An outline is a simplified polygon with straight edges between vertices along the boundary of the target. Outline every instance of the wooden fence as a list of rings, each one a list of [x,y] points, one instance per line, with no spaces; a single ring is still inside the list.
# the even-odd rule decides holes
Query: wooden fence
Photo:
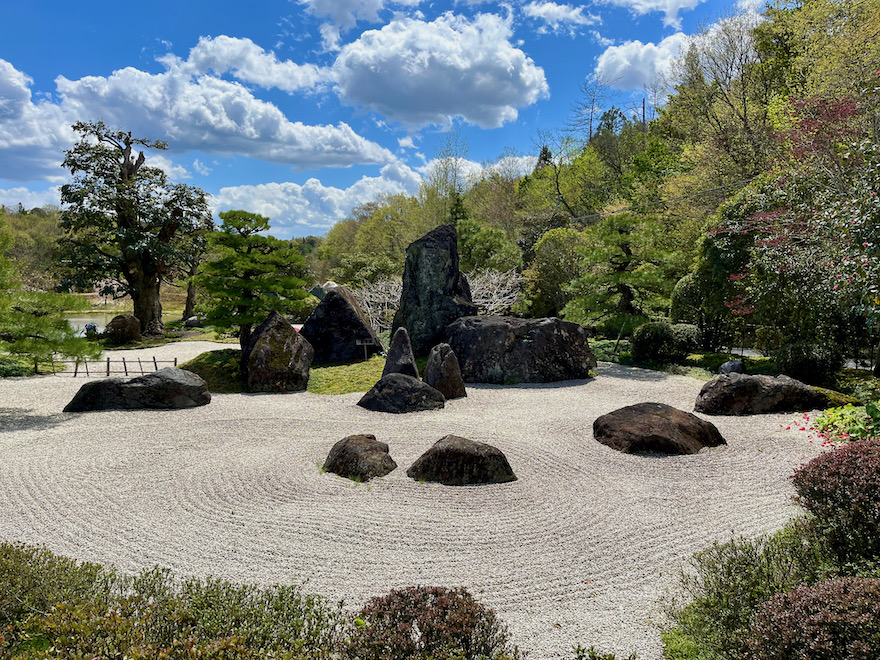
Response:
[[[66,368],[60,372],[55,369],[55,364],[59,363],[72,366],[72,376],[76,377],[80,375],[87,377],[107,377],[111,375],[120,374],[126,376],[143,375],[159,370],[161,365],[177,366],[178,359],[168,360],[158,360],[154,357],[145,359],[137,358],[128,360],[124,357],[115,360],[108,357],[104,360],[93,361],[83,360],[53,360],[52,373],[56,375],[69,375],[70,371]]]

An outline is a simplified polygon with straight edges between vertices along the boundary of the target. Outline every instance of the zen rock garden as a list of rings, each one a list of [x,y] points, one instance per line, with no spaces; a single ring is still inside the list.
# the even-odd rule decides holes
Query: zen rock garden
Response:
[[[407,249],[400,306],[393,321],[393,333],[381,378],[356,404],[372,412],[402,414],[441,410],[450,401],[467,397],[466,383],[515,384],[587,379],[597,365],[584,327],[555,318],[533,319],[478,315],[465,277],[459,270],[456,230],[452,224],[436,228]],[[350,290],[330,282],[314,290],[321,301],[298,333],[284,317],[274,312],[254,330],[242,352],[241,365],[246,392],[280,393],[305,391],[311,366],[363,360],[383,351],[382,344]],[[725,439],[712,423],[662,403],[645,402],[612,411],[593,421],[594,440],[623,453],[694,454],[704,448],[725,445]],[[720,375],[704,385],[695,402],[694,411],[708,415],[745,415],[812,410],[825,404],[824,395],[793,378],[745,374],[742,362],[732,361],[721,366]],[[64,412],[149,409],[180,409],[209,404],[211,396],[204,381],[192,372],[169,368],[132,379],[109,378],[84,384]],[[507,483],[517,479],[505,455],[497,447],[449,434],[434,443],[406,472],[411,479],[457,486]],[[322,469],[357,482],[384,477],[397,468],[387,444],[368,434],[353,434],[334,444]],[[122,317],[107,328],[122,338],[130,331]],[[427,364],[420,376],[416,359],[427,356]]]

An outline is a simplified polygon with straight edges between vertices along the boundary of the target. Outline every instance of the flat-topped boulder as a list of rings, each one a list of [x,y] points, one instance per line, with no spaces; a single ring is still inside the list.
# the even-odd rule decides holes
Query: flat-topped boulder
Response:
[[[64,409],[64,412],[79,412],[109,410],[169,409],[183,409],[205,405],[211,402],[211,395],[204,380],[194,373],[174,367],[168,367],[152,373],[133,378],[108,378],[86,382]]]
[[[432,447],[416,460],[407,471],[408,477],[420,481],[437,482],[447,485],[470,485],[507,483],[517,479],[505,455],[494,446],[453,435],[447,435],[435,443]]]
[[[385,476],[398,466],[390,456],[388,444],[377,440],[373,434],[358,434],[348,436],[339,441],[332,447],[324,464],[323,469],[348,479],[359,481],[368,481],[374,478]]]
[[[826,397],[818,391],[803,383],[787,376],[752,375],[736,373],[730,373],[717,376],[703,386],[695,401],[695,410],[706,414],[719,415],[744,415],[807,411],[825,407]]]
[[[280,313],[273,311],[264,322],[255,329],[249,338],[242,360],[246,392],[271,392],[278,393],[300,391],[307,389],[314,352],[311,346]]]
[[[139,320],[132,315],[117,315],[111,321],[107,323],[104,329],[104,336],[113,343],[121,345],[135,342],[139,340],[141,336],[141,325]]]
[[[457,356],[464,382],[505,384],[512,383],[535,383],[588,378],[590,370],[598,364],[590,348],[586,330],[578,324],[554,318],[528,319],[500,316],[468,316],[456,320],[446,327],[445,339]]]
[[[393,373],[400,373],[411,376],[415,378],[419,377],[418,369],[411,345],[408,333],[405,327],[401,327],[396,330],[392,338],[386,358],[385,364],[382,375],[384,376]]]
[[[414,354],[418,357],[426,356],[432,347],[443,340],[444,328],[456,318],[477,314],[477,307],[472,301],[470,288],[464,275],[460,272],[456,230],[454,224],[446,224],[438,227],[407,247],[400,304],[393,320],[392,333],[401,327],[407,327]]]
[[[677,455],[698,453],[701,449],[726,444],[725,440],[714,425],[692,414],[661,403],[648,403],[627,406],[601,416],[594,421],[593,428],[594,439],[616,450],[626,453],[656,453]]]
[[[458,360],[456,354],[448,344],[442,343],[433,347],[430,351],[423,375],[423,381],[441,392],[447,400],[466,397],[467,395]]]
[[[311,344],[314,350],[313,365],[317,366],[335,363],[347,363],[361,361],[382,351],[381,343],[354,296],[346,287],[337,285],[330,287],[325,286],[326,295],[305,322],[300,330],[300,334]]]
[[[445,407],[445,399],[441,393],[418,379],[408,375],[397,373],[393,373],[382,377],[360,400],[357,405],[372,411],[393,413],[397,414],[439,409]]]

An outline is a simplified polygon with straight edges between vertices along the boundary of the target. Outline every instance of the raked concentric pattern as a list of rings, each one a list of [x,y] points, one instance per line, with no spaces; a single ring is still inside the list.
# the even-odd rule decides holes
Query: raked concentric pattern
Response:
[[[466,586],[508,623],[514,640],[533,659],[571,657],[575,643],[625,654],[635,651],[645,660],[660,659],[663,603],[689,555],[715,541],[777,529],[796,512],[788,478],[795,467],[822,451],[803,433],[780,428],[791,416],[711,418],[730,444],[682,458],[622,455],[592,440],[592,422],[599,415],[632,403],[658,400],[690,412],[701,385],[700,381],[602,363],[595,379],[539,386],[469,386],[467,398],[450,402],[444,410],[402,415],[369,412],[354,405],[361,395],[215,395],[211,405],[186,411],[60,413],[84,380],[61,377],[0,380],[0,539],[47,546],[55,552],[132,571],[161,564],[179,573],[261,583],[305,583],[307,590],[357,607],[367,598],[408,584]],[[496,486],[454,487],[411,481],[404,472],[436,440],[451,433],[495,445],[505,453],[519,481]],[[399,469],[367,484],[355,484],[318,469],[334,442],[352,433],[371,433],[387,443]],[[185,359],[218,346],[203,342],[143,350],[142,357]]]

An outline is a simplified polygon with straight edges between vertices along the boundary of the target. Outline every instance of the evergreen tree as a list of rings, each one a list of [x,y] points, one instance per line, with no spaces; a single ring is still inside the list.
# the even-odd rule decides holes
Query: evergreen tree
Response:
[[[195,277],[195,282],[205,290],[206,322],[220,329],[239,328],[239,338],[242,349],[246,347],[254,325],[263,321],[272,310],[285,314],[299,314],[304,308],[304,300],[309,294],[302,288],[306,283],[307,269],[304,259],[294,243],[259,234],[270,230],[269,218],[242,210],[231,210],[219,213],[222,223],[219,231],[208,234],[208,252],[211,256],[203,265],[201,273]]]

